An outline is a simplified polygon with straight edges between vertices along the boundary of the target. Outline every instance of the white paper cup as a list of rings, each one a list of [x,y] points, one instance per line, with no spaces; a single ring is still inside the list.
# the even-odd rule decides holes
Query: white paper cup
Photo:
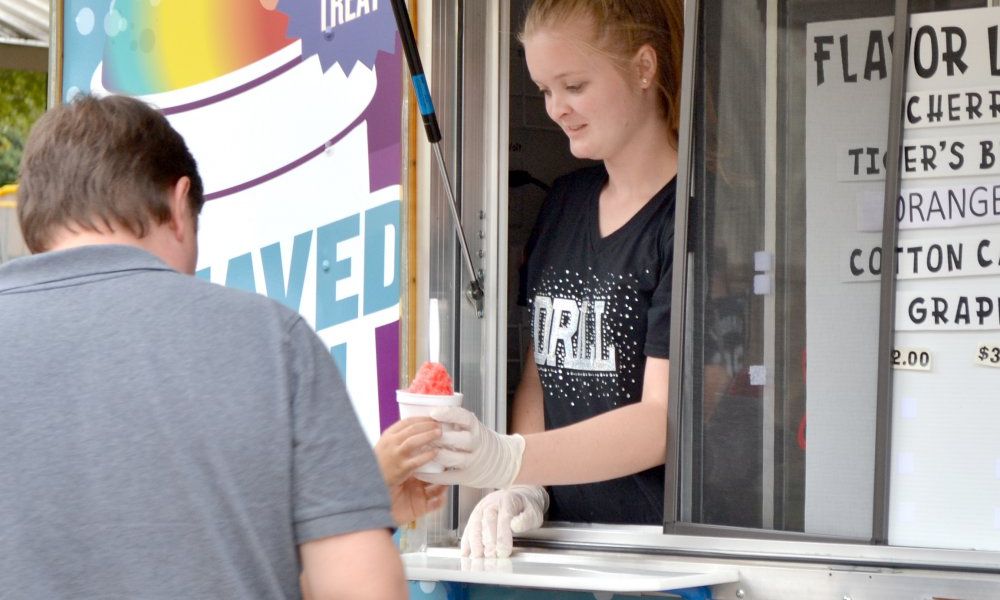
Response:
[[[435,395],[411,393],[405,390],[397,390],[396,395],[401,419],[420,416],[429,416],[432,410],[439,407],[456,406],[462,406],[463,395],[457,392],[450,395]],[[415,473],[441,473],[444,469],[443,465],[432,460],[418,469]]]

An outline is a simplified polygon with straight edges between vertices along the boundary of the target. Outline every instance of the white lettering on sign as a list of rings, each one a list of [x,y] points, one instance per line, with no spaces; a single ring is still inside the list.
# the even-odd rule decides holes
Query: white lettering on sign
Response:
[[[328,31],[378,10],[378,0],[320,0],[321,8],[321,31]]]

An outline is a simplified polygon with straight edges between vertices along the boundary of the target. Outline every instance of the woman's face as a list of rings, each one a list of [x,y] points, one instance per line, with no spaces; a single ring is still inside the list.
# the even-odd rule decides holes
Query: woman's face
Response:
[[[557,26],[540,29],[524,40],[525,55],[531,77],[544,95],[547,113],[562,129],[569,139],[571,153],[578,158],[606,160],[615,156],[633,137],[631,133],[638,122],[642,109],[637,85],[625,80],[626,75],[610,58],[587,45],[593,36],[592,29],[584,20],[578,20]]]

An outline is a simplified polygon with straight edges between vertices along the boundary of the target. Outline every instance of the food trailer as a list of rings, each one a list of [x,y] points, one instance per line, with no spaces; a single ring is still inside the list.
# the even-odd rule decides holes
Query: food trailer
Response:
[[[732,600],[822,599],[1000,599],[1000,249],[1000,9],[983,0],[687,0],[674,268],[666,499],[661,527],[551,522],[518,538],[511,559],[462,559],[456,541],[482,490],[454,487],[445,508],[399,530],[413,598],[612,598],[618,594]],[[527,1],[410,1],[409,7],[441,131],[441,171],[419,126],[418,110],[389,3],[376,0],[218,0],[208,12],[200,0],[142,1],[54,0],[51,53],[52,103],[82,92],[136,94],[159,107],[188,141],[205,179],[207,202],[201,222],[199,276],[220,284],[260,292],[301,311],[328,344],[345,377],[370,440],[399,416],[393,393],[427,357],[432,336],[469,409],[502,432],[531,331],[515,299],[520,255],[549,182],[577,166],[560,130],[549,121],[516,38]],[[465,252],[447,198],[454,194]],[[483,295],[468,293],[475,278]]]

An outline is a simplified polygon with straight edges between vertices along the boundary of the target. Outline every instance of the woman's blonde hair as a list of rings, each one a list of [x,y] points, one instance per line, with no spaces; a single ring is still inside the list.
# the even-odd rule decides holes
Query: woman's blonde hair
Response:
[[[683,44],[683,0],[535,0],[528,12],[519,38],[522,42],[540,30],[554,27],[578,19],[587,19],[594,25],[593,47],[624,66],[646,44],[656,52],[658,69],[656,84],[660,94],[662,108],[676,142],[679,125],[680,96]]]

